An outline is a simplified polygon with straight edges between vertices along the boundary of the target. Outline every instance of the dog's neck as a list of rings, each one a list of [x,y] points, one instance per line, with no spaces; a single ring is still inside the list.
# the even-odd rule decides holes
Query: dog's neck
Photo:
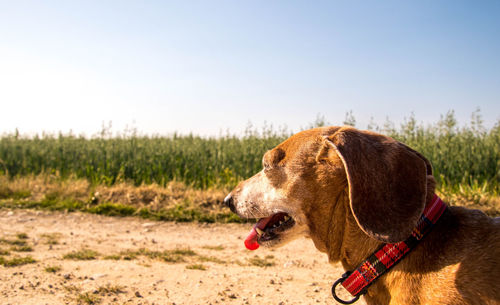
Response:
[[[355,267],[361,262],[378,247],[383,244],[367,236],[359,227],[349,207],[349,197],[347,189],[334,196],[335,200],[330,211],[329,223],[315,226],[311,230],[311,236],[317,249],[323,252],[327,253],[329,261],[335,263],[340,261],[345,269],[349,270]],[[313,224],[317,222],[313,217]],[[317,219],[324,218],[323,215]]]
[[[341,238],[342,243],[341,243],[340,248],[334,249],[330,249],[329,256],[330,261],[332,261],[334,251],[339,257],[334,261],[340,261],[342,264],[345,270],[352,270],[358,266],[362,262],[374,251],[382,245],[382,242],[376,240],[368,236],[361,230],[349,208],[348,204],[342,204],[342,206],[346,207],[344,216],[345,222]]]
[[[335,206],[335,210],[332,214],[332,225],[324,240],[327,241],[326,245],[328,257],[331,264],[340,261],[345,271],[351,271],[355,269],[373,253],[384,244],[370,237],[361,230],[349,208],[349,199],[346,191],[338,197]],[[384,280],[374,282],[374,284],[366,296],[366,300],[369,304],[373,304],[367,300],[371,299],[376,304],[383,303],[390,298],[388,283]],[[429,194],[427,197],[428,204],[432,199],[433,194]]]
[[[348,188],[339,193],[333,206],[330,219],[329,231],[323,234],[325,243],[326,252],[331,263],[341,262],[345,270],[352,270],[365,260],[370,255],[384,243],[371,238],[362,231],[355,219],[349,205],[349,201]],[[428,176],[427,185],[427,189],[426,204],[429,204],[433,199],[435,187],[435,181],[432,176]]]

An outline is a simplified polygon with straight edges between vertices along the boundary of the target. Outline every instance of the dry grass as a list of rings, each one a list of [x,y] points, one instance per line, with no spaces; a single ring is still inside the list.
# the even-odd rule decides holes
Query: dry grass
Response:
[[[62,234],[58,232],[54,232],[52,233],[48,233],[42,234],[41,233],[40,238],[43,239],[45,244],[50,245],[55,245],[59,244],[59,240],[62,236]]]
[[[20,247],[28,245],[26,244],[28,243],[24,240],[16,239],[14,240],[10,239],[0,238],[0,244],[4,244],[14,246],[20,246]]]
[[[200,270],[204,271],[207,270],[207,267],[201,264],[192,264],[190,265],[186,265],[186,269],[195,270]]]
[[[201,190],[189,188],[184,184],[179,182],[169,182],[166,187],[161,187],[157,184],[143,185],[136,187],[130,184],[122,183],[110,187],[102,186],[98,186],[96,190],[99,200],[105,202],[118,202],[124,204],[141,207],[146,207],[154,211],[158,211],[164,208],[172,207],[178,204],[182,204],[187,200],[203,207],[213,207],[219,204],[227,194],[225,190]]]
[[[202,262],[213,262],[219,264],[224,264],[228,263],[226,261],[214,256],[204,256],[202,255],[198,257],[198,260]]]
[[[15,177],[10,179],[5,176],[0,176],[0,184],[6,194],[24,193],[29,195],[22,198],[11,196],[0,197],[0,206],[27,208],[43,208],[55,210],[78,210],[114,216],[125,216],[137,214],[146,218],[154,218],[167,220],[190,221],[194,220],[211,222],[215,221],[222,222],[240,222],[242,221],[221,204],[228,190],[222,189],[213,189],[203,190],[191,188],[180,182],[171,181],[164,188],[156,184],[136,186],[129,183],[120,183],[110,186],[102,185],[92,186],[88,181],[81,179],[62,179],[55,175],[40,175],[34,176]]]
[[[247,259],[250,264],[254,266],[263,267],[270,267],[275,265],[274,258],[274,256],[270,255],[268,255],[263,258],[262,258],[257,255],[255,256]]]
[[[206,245],[201,248],[205,249],[219,251],[221,251],[225,249],[225,247],[221,245],[214,246],[210,245]]]
[[[88,181],[81,179],[60,179],[54,175],[32,175],[12,178],[12,179],[2,174],[0,177],[0,184],[5,194],[26,194],[22,198],[9,196],[4,196],[4,198],[10,198],[27,201],[40,201],[47,198],[56,197],[62,199],[73,199],[85,201],[88,197],[90,188],[90,185]]]
[[[25,233],[17,233],[16,236],[18,239],[28,239],[28,235]]]
[[[32,252],[33,250],[33,248],[32,247],[28,245],[23,245],[25,246],[15,246],[11,248],[11,251],[20,252]]]
[[[101,300],[101,298],[89,292],[84,292],[86,293],[80,293],[75,299],[75,300],[77,303],[78,304],[87,304],[89,305],[100,304]]]
[[[125,286],[113,285],[109,283],[104,286],[100,286],[96,291],[98,294],[103,295],[117,295],[125,292]]]
[[[155,251],[144,248],[139,249],[135,250],[130,249],[122,251],[116,254],[112,254],[104,256],[103,259],[108,260],[133,260],[139,257],[146,257],[150,259],[163,261],[170,263],[191,263],[198,262],[222,264],[227,264],[228,262],[217,257],[213,256],[209,256],[201,255],[194,251],[188,248],[182,248],[172,249],[160,251]],[[270,259],[267,256],[266,259]],[[218,250],[218,248],[214,250]]]
[[[55,198],[62,200],[66,199],[75,200],[87,203],[90,205],[102,202],[108,202],[119,203],[139,207],[146,207],[156,212],[162,208],[171,207],[189,200],[202,206],[207,207],[218,205],[227,194],[227,190],[221,189],[213,189],[203,190],[191,188],[180,182],[171,181],[164,187],[154,184],[137,186],[127,183],[120,183],[110,186],[103,185],[93,186],[86,180],[82,179],[62,179],[56,175],[43,175],[16,177],[11,179],[4,175],[0,175],[0,184],[7,194],[11,194],[8,198],[27,201],[38,201]],[[12,195],[20,193],[27,194],[22,199]]]
[[[80,249],[82,250],[74,251],[72,252],[64,255],[63,257],[64,259],[79,260],[92,260],[97,259],[100,255],[99,253],[93,250],[89,249]]]
[[[49,266],[45,267],[45,269],[44,270],[49,273],[54,273],[58,272],[62,270],[62,267],[60,266],[55,265],[53,266]]]
[[[0,206],[22,208],[42,208],[54,210],[78,210],[98,214],[114,216],[123,216],[138,215],[142,217],[160,220],[213,222],[243,222],[239,218],[222,205],[223,198],[228,193],[228,189],[211,189],[203,190],[192,188],[180,182],[170,181],[164,188],[156,184],[135,186],[129,183],[119,183],[111,186],[103,185],[92,186],[86,179],[63,179],[56,175],[43,175],[8,178],[4,175],[0,175],[0,191],[6,196],[0,197]],[[459,205],[482,210],[491,216],[500,216],[500,197],[487,191],[483,186],[464,186],[456,190],[443,186],[438,191],[438,195],[451,205]],[[47,242],[57,243],[57,238],[47,238]],[[24,194],[24,197],[15,194]]]
[[[0,264],[4,266],[5,267],[13,267],[28,264],[34,263],[37,261],[34,259],[30,256],[21,257],[5,258],[1,256],[0,257]]]

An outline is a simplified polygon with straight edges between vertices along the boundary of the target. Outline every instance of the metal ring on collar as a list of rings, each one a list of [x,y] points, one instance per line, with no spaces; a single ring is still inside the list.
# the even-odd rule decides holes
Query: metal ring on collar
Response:
[[[345,280],[346,277],[342,276],[344,277],[338,279],[332,286],[332,290],[331,288],[333,298],[338,302],[342,304],[352,304],[359,300],[361,294],[356,295],[352,300],[348,300],[348,301],[340,299],[336,294],[336,287]]]

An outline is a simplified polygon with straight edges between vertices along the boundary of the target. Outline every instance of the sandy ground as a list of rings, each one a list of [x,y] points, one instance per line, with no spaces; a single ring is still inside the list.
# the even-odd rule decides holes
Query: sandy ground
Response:
[[[277,304],[336,304],[330,293],[331,284],[344,272],[339,266],[328,265],[326,254],[319,253],[309,239],[297,240],[281,248],[270,250],[261,248],[255,251],[245,250],[243,240],[250,228],[250,224],[181,224],[149,221],[136,218],[117,218],[77,213],[57,213],[29,210],[0,210],[0,250],[4,251],[4,259],[29,256],[35,259],[35,263],[12,267],[0,266],[0,304]],[[142,248],[152,253],[177,249],[191,249],[196,255],[180,255],[179,262],[167,262],[161,259],[142,255],[131,257],[120,256],[123,251],[136,252]],[[90,249],[99,252],[97,259],[87,260],[64,259],[65,255],[83,249]],[[19,240],[18,233],[25,233],[24,239],[33,251],[21,252],[6,241]],[[273,266],[256,266],[260,263]],[[362,300],[356,304],[365,305]]]

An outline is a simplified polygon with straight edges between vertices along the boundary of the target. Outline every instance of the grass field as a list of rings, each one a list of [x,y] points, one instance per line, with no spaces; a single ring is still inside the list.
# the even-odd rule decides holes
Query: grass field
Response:
[[[3,135],[0,139],[0,199],[9,199],[9,204],[58,209],[75,209],[107,214],[139,214],[148,217],[171,220],[177,218],[185,220],[216,221],[236,221],[219,210],[217,216],[205,217],[206,211],[199,212],[197,207],[205,203],[205,207],[221,201],[225,192],[233,187],[239,181],[247,178],[260,170],[262,154],[291,135],[286,132],[265,128],[260,132],[250,129],[241,137],[230,135],[208,138],[191,135],[143,136],[133,132],[112,136],[110,130],[104,129],[99,136],[89,138],[67,134],[26,137],[16,133]],[[479,112],[472,113],[471,123],[459,126],[452,111],[433,124],[423,127],[412,115],[398,128],[388,121],[382,127],[370,124],[369,128],[390,136],[414,148],[428,158],[432,163],[440,194],[453,203],[464,204],[472,203],[487,208],[498,209],[500,166],[500,121],[489,129],[484,128]],[[97,189],[115,189],[119,186],[126,189],[135,187],[144,188],[150,185],[156,193],[138,203],[116,195],[106,199],[93,196]],[[174,185],[197,192],[197,196],[183,195],[173,201],[161,189],[169,189]],[[49,183],[43,194],[33,188],[35,181],[39,184]],[[86,186],[73,193],[63,188],[86,183]],[[319,126],[324,125],[325,121],[320,118],[312,125]],[[150,209],[151,202],[162,208]]]

